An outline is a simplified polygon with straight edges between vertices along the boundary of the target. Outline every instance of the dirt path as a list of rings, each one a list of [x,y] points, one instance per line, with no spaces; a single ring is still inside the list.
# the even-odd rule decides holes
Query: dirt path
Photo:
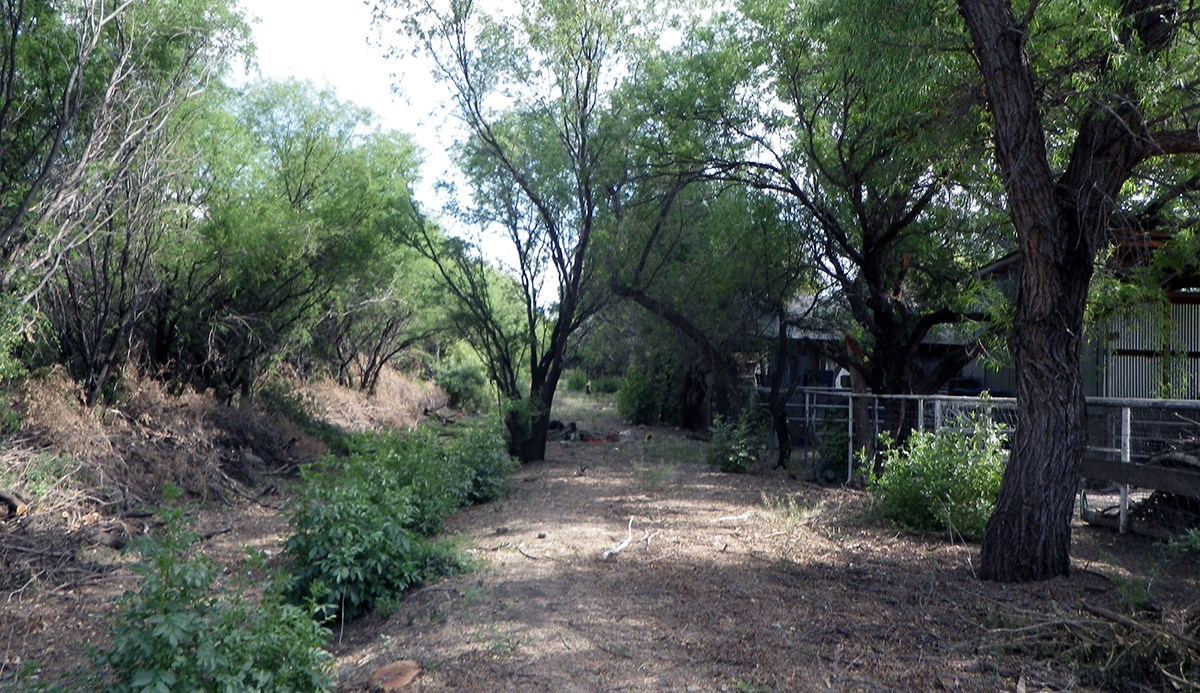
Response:
[[[745,477],[714,473],[702,464],[702,444],[659,433],[650,441],[639,431],[621,444],[554,444],[546,462],[523,468],[513,480],[510,497],[497,504],[469,509],[451,522],[450,531],[463,535],[483,564],[480,572],[456,577],[411,594],[389,617],[374,616],[349,626],[337,642],[340,690],[362,690],[369,673],[394,660],[413,659],[423,666],[413,691],[578,691],[1025,690],[1078,688],[1067,667],[999,652],[996,628],[1028,624],[1088,600],[1103,604],[1112,597],[1112,584],[1082,557],[1074,578],[1018,587],[981,583],[971,575],[976,549],[866,527],[859,519],[866,500],[859,492],[806,485],[765,469]],[[619,555],[603,557],[627,538],[631,539]]]
[[[1074,533],[1074,576],[1031,586],[982,583],[972,576],[977,547],[911,536],[862,519],[869,497],[858,491],[805,484],[764,465],[747,475],[718,474],[703,464],[704,444],[668,430],[633,429],[621,435],[610,405],[600,400],[568,419],[617,442],[551,444],[546,461],[520,468],[504,501],[468,509],[450,520],[448,529],[479,559],[479,569],[412,592],[393,607],[348,624],[333,636],[339,691],[363,691],[370,674],[396,660],[416,660],[422,668],[411,691],[907,691],[1088,690],[1075,677],[1056,636],[1067,625],[1093,619],[1086,605],[1120,611],[1140,594],[1161,607],[1162,619],[1178,618],[1182,607],[1200,603],[1195,561],[1167,561],[1151,541],[1079,525]],[[102,643],[113,596],[136,586],[126,558],[97,546],[81,557],[41,535],[29,534],[13,557],[62,556],[37,590],[16,572],[17,561],[2,565],[12,585],[0,606],[0,678],[37,659],[49,680],[68,678],[88,661],[85,643]],[[242,570],[243,546],[276,553],[287,529],[271,498],[265,503],[196,508],[196,530],[210,537],[203,548],[229,570]]]

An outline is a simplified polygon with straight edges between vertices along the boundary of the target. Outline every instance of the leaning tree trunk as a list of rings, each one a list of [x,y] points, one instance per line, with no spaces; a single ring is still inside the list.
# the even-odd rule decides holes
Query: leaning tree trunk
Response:
[[[1065,254],[1078,260],[1073,265],[1048,262],[1046,254],[1025,253],[1015,330],[1010,342],[1016,367],[1018,409],[1014,445],[993,516],[987,526],[983,544],[981,574],[985,579],[1005,581],[1030,581],[1069,574],[1070,565],[1071,520],[1079,472],[1086,446],[1085,405],[1081,382],[1080,356],[1084,306],[1091,273],[1090,254],[1058,248],[1058,256]]]
[[[1080,355],[1086,297],[1097,250],[1106,231],[1113,201],[1137,164],[1152,150],[1132,87],[1110,104],[1098,104],[1085,113],[1071,152],[1068,168],[1057,181],[1052,175],[1033,77],[1025,49],[1026,33],[1014,17],[1009,0],[958,0],[958,8],[968,27],[985,86],[992,117],[997,160],[1004,177],[1009,209],[1019,240],[1023,266],[1011,345],[1017,373],[1018,420],[1013,449],[994,513],[984,534],[981,577],[1001,581],[1033,581],[1069,574],[1070,520],[1086,443],[1085,402],[1082,392]],[[1155,31],[1165,20],[1156,7],[1126,2],[1122,11],[1137,13],[1139,36],[1145,49],[1158,50],[1171,40],[1170,32]]]
[[[1079,225],[1066,225],[1048,158],[1045,135],[1024,42],[1008,0],[958,0],[958,7],[970,31],[992,114],[997,161],[1004,177],[1007,197],[1022,256],[1022,271],[1012,349],[1017,375],[1018,422],[1012,454],[1003,479],[995,511],[985,530],[981,577],[1001,581],[1032,581],[1069,573],[1070,520],[1078,470],[1082,462],[1084,402],[1081,395],[1079,341],[1087,283],[1090,278],[1091,246],[1076,235]],[[1079,254],[1086,255],[1086,273],[1078,275]]]

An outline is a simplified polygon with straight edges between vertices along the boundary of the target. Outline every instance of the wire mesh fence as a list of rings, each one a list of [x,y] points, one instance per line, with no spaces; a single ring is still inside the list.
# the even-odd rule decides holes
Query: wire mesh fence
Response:
[[[1087,451],[1081,477],[1080,511],[1087,517],[1100,520],[1109,515],[1123,530],[1135,519],[1176,526],[1200,515],[1200,413],[1200,400],[1178,400],[1093,398],[1087,401]],[[796,392],[786,406],[793,447],[793,462],[808,478],[827,483],[847,483],[863,470],[857,460],[870,458],[883,433],[897,440],[913,430],[934,431],[970,413],[1002,422],[1010,434],[1017,432],[1017,412],[1015,399],[937,395],[877,395],[832,388],[807,388]]]

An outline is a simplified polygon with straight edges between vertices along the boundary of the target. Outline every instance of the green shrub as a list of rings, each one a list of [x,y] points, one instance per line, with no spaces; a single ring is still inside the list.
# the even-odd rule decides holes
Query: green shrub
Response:
[[[743,473],[749,470],[757,460],[760,449],[761,433],[754,424],[749,416],[742,416],[735,420],[729,420],[717,415],[711,427],[711,439],[705,454],[707,463],[723,472],[732,473]]]
[[[622,379],[610,376],[602,376],[592,380],[592,392],[595,394],[614,394],[619,392],[621,385]]]
[[[1187,530],[1164,545],[1166,553],[1169,557],[1179,558],[1200,556],[1200,530],[1192,528]]]
[[[95,656],[95,664],[103,669],[93,687],[116,691],[311,691],[332,690],[331,656],[322,649],[329,632],[312,618],[312,612],[284,602],[269,589],[257,604],[247,601],[240,590],[228,595],[217,588],[217,567],[192,549],[198,536],[184,530],[181,511],[164,511],[165,530],[158,537],[140,539],[135,546],[142,556],[135,568],[141,579],[140,591],[127,593],[119,600],[119,610],[111,629],[111,646]]]
[[[846,415],[844,411],[823,411],[819,414],[815,425],[817,436],[817,457],[814,471],[817,482],[825,484],[846,483],[849,474],[848,463],[849,433],[847,429]]]
[[[284,553],[291,561],[292,581],[288,595],[294,602],[313,596],[326,614],[353,618],[369,610],[380,600],[402,592],[417,581],[411,555],[414,536],[407,526],[411,518],[411,490],[397,483],[397,479],[387,474],[370,475],[358,458],[316,471],[307,468],[303,473],[305,482],[289,508],[289,521],[292,532],[285,542]]]
[[[288,510],[292,532],[283,549],[293,564],[293,578],[289,595],[294,601],[312,594],[326,612],[350,619],[392,600],[409,588],[461,568],[463,559],[452,545],[426,539],[442,529],[445,518],[463,504],[498,497],[513,465],[494,426],[466,426],[461,432],[441,438],[432,429],[420,429],[407,435],[358,436],[350,443],[351,455],[304,469],[304,485]]]
[[[565,385],[568,392],[583,392],[587,389],[588,383],[588,378],[586,372],[575,370],[566,372]]]
[[[508,477],[519,467],[518,463],[507,454],[504,437],[494,422],[483,424],[468,424],[454,434],[445,445],[446,453],[456,467],[467,469],[471,474],[465,497],[467,503],[485,503],[500,498],[504,491]]]
[[[882,444],[884,458],[881,476],[869,480],[882,515],[914,530],[948,530],[969,540],[976,541],[982,538],[985,526],[993,510],[1007,456],[1005,426],[985,416],[970,413],[932,433],[915,430],[903,446],[896,446],[884,437]]]
[[[420,428],[405,434],[390,433],[377,436],[356,451],[360,466],[372,469],[374,478],[387,477],[390,484],[409,490],[409,515],[404,527],[424,536],[434,536],[442,530],[445,518],[465,503],[471,489],[472,471],[463,465],[460,460],[449,455],[431,428]]]
[[[635,364],[627,371],[621,381],[617,396],[618,411],[624,420],[635,425],[647,425],[656,424],[662,421],[665,402],[665,384],[655,377],[654,370]]]
[[[447,394],[450,406],[465,411],[480,411],[486,408],[491,400],[488,377],[484,365],[477,355],[468,347],[456,344],[434,368],[434,380]]]

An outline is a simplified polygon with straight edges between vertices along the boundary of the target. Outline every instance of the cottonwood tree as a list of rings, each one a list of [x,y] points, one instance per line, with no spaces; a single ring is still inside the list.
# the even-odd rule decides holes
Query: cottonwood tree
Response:
[[[506,402],[510,450],[524,461],[543,459],[551,405],[577,328],[600,307],[603,291],[596,277],[592,249],[598,229],[605,221],[606,157],[622,149],[622,133],[605,125],[611,91],[623,76],[636,67],[637,45],[643,35],[634,7],[619,1],[551,0],[527,3],[486,16],[472,0],[433,3],[397,1],[379,3],[376,12],[383,22],[394,16],[405,34],[434,65],[436,75],[449,89],[454,111],[469,135],[458,151],[474,199],[466,219],[478,227],[497,229],[515,251],[512,272],[519,282],[524,313],[521,341],[525,364],[489,363],[488,367]],[[497,334],[483,338],[492,345],[506,341],[506,336]],[[485,344],[475,345],[487,359],[494,350]],[[486,297],[474,295],[469,302],[478,308]],[[512,371],[518,369],[522,383],[514,388]]]

